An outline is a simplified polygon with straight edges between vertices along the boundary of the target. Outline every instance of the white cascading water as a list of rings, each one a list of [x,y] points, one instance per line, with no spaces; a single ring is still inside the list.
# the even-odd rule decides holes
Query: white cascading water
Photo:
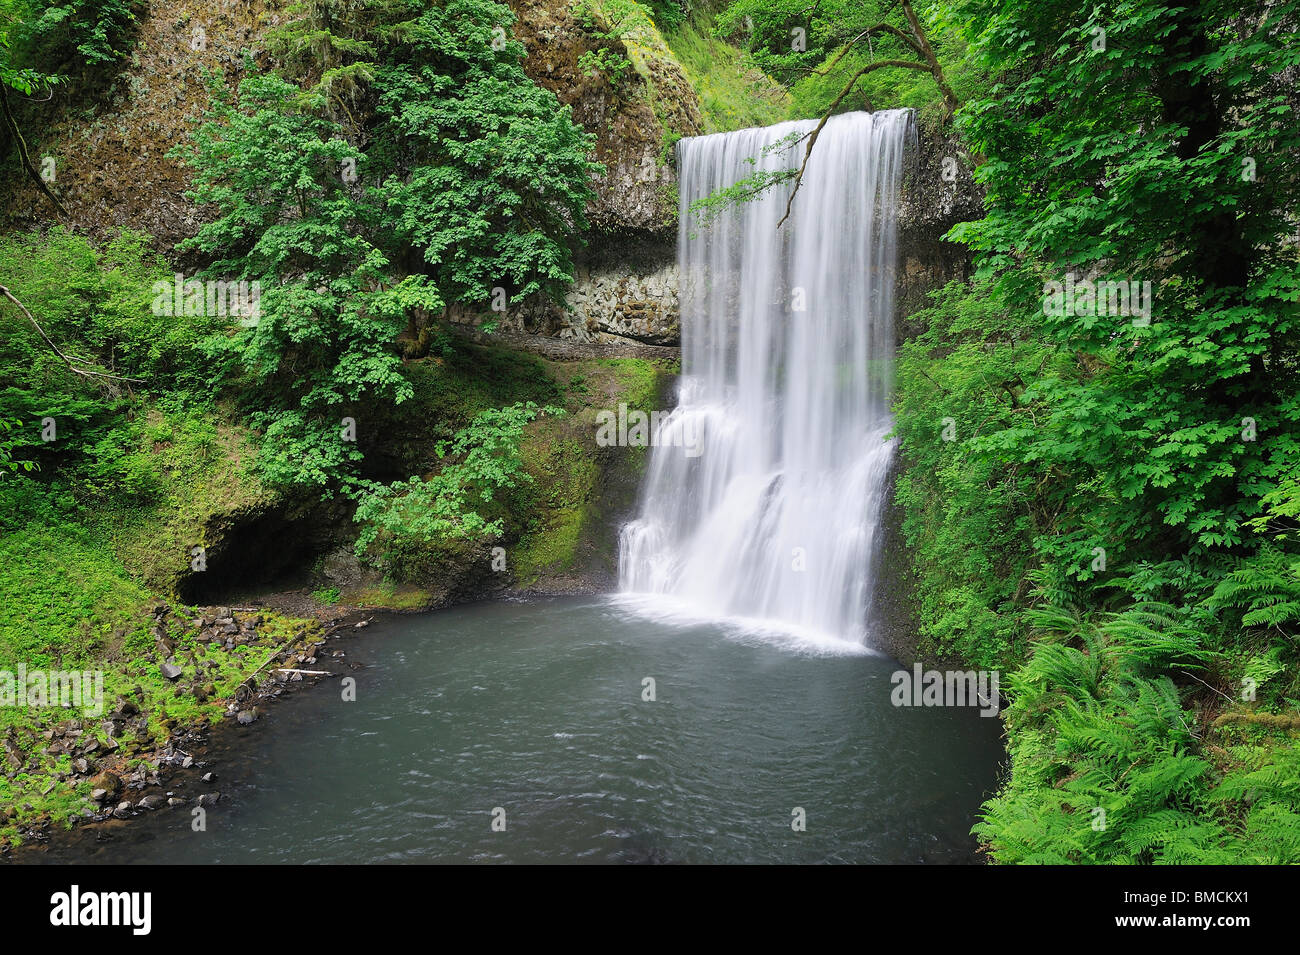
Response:
[[[892,318],[897,194],[912,117],[907,110],[845,114],[829,120],[817,139],[789,218],[779,228],[792,184],[771,189],[762,199],[734,205],[710,226],[698,227],[688,205],[762,169],[796,168],[803,158],[804,139],[793,149],[780,142],[816,127],[809,121],[680,140],[679,145],[682,374],[677,408],[660,424],[650,456],[639,517],[621,529],[619,567],[623,593],[663,595],[651,603],[704,616],[755,618],[851,643],[865,643],[878,534],[893,447],[889,406],[894,338]]]

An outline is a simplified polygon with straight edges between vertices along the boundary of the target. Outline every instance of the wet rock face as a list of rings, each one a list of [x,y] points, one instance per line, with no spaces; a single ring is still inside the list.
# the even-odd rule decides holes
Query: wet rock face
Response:
[[[100,236],[122,226],[148,230],[162,249],[195,233],[211,215],[183,195],[190,186],[189,170],[178,160],[164,155],[187,135],[191,121],[201,116],[210,101],[203,71],[221,68],[231,90],[243,75],[242,50],[259,48],[269,13],[263,0],[212,0],[201,5],[190,0],[153,0],[139,17],[133,49],[121,68],[103,88],[72,88],[70,95],[57,87],[56,100],[65,108],[40,113],[41,126],[28,127],[40,144],[38,155],[54,157],[55,189],[77,226]],[[26,227],[53,220],[53,208],[31,183],[11,169],[5,172],[7,193],[0,200],[0,213],[12,227]]]
[[[952,280],[968,278],[971,269],[969,252],[962,246],[945,240],[943,236],[957,223],[980,219],[983,215],[983,190],[973,179],[973,160],[950,129],[939,130],[922,126],[908,155],[898,210],[898,266],[895,289],[896,334],[900,342],[914,336],[920,330],[908,320],[910,315],[929,304],[928,294]]]
[[[524,71],[571,109],[574,121],[596,136],[595,157],[606,169],[593,183],[597,197],[587,210],[590,228],[597,233],[637,232],[664,235],[674,233],[676,209],[675,175],[664,137],[699,135],[704,129],[697,96],[681,68],[658,37],[639,36],[626,42],[596,36],[575,16],[571,0],[507,0],[518,18],[512,32],[527,48]],[[616,87],[604,74],[585,71],[578,64],[584,53],[602,49],[633,62]]]
[[[671,239],[627,236],[621,243],[594,243],[578,261],[574,281],[560,304],[538,298],[511,308],[500,314],[454,306],[449,315],[454,322],[470,326],[493,320],[508,331],[556,338],[578,344],[645,345],[677,347],[680,342],[680,320],[675,242]]]
[[[517,318],[517,330],[554,337],[578,343],[626,342],[653,345],[677,346],[680,340],[676,263],[668,262],[649,268],[606,266],[593,269],[580,268],[562,306],[554,306],[530,313],[521,313]]]
[[[669,264],[647,274],[628,271],[585,272],[579,276],[566,299],[568,321],[559,330],[559,337],[583,341],[606,336],[655,345],[676,345],[680,340],[677,282],[678,272],[676,264]]]
[[[547,337],[580,344],[623,344],[677,347],[680,342],[680,332],[676,265],[668,264],[649,272],[628,269],[593,272],[580,271],[562,304],[534,302],[512,309],[503,316],[454,310],[451,316],[455,323],[471,326],[496,318],[499,327],[513,332]]]

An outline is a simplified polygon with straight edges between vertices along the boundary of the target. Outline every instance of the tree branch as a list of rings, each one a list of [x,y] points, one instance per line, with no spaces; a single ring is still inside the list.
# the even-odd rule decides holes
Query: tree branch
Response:
[[[120,381],[135,382],[142,382],[143,379],[112,375],[107,373],[77,367],[68,355],[63,352],[48,335],[35,319],[25,305],[15,297],[7,287],[0,285],[0,295],[7,299],[20,309],[48,346],[72,371],[85,377],[109,379]]]
[[[6,87],[0,82],[0,107],[17,144],[22,164],[39,189],[56,207],[61,215],[68,217],[68,211],[49,189],[45,182],[32,164],[25,141],[9,104]]]
[[[920,52],[926,61],[935,80],[944,98],[949,117],[955,112],[959,105],[957,98],[947,83],[941,67],[933,51],[917,16],[909,0],[902,0],[902,6],[912,31],[920,48]]]
[[[862,31],[845,45],[832,61],[823,71],[811,71],[816,75],[827,75],[832,68],[856,45],[874,33],[888,33],[900,39],[913,51],[920,57],[925,58],[925,52],[913,37],[909,36],[901,30],[891,25],[882,22]]]
[[[913,69],[928,72],[930,68],[925,64],[902,60],[886,60],[869,64],[858,71],[827,109],[816,127],[809,136],[803,161],[795,179],[795,187],[789,197],[785,213],[777,225],[778,229],[790,216],[794,199],[798,192],[814,145],[820,133],[839,105],[851,91],[857,80],[867,73],[881,68],[896,67]]]
[[[912,69],[931,73],[942,95],[950,117],[960,104],[947,82],[942,69],[929,43],[923,28],[909,0],[900,0],[913,35],[910,41],[903,32],[883,23],[869,28],[852,41],[850,47],[874,31],[890,32],[903,38],[926,61],[887,60],[870,63],[857,72],[827,109],[809,137],[803,161],[795,178],[795,185],[788,199],[785,213],[777,225],[778,229],[789,218],[794,200],[800,188],[813,146],[826,123],[860,78],[867,73],[879,68],[894,67]],[[836,58],[835,63],[849,51],[847,46]]]

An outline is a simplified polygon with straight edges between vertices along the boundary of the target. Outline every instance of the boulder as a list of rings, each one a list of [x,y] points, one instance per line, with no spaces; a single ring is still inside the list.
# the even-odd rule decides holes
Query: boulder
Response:
[[[101,790],[110,795],[115,795],[121,791],[123,787],[122,781],[115,773],[105,771],[97,775],[89,781],[93,790]]]

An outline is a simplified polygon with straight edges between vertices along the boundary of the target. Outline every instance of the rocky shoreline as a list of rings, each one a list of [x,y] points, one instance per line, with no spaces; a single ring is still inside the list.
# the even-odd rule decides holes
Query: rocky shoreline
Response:
[[[140,705],[141,689],[119,695],[99,720],[70,718],[51,722],[40,731],[41,742],[25,752],[14,730],[4,741],[8,776],[32,768],[32,757],[72,756],[71,769],[49,787],[44,796],[61,784],[73,792],[88,785],[90,790],[64,824],[67,828],[86,828],[133,818],[148,812],[216,807],[223,796],[208,752],[213,734],[222,724],[244,727],[257,722],[267,706],[297,690],[344,676],[355,665],[333,641],[366,628],[375,616],[359,608],[322,606],[304,593],[284,593],[262,598],[253,606],[181,608],[160,604],[151,613],[161,674],[175,685],[174,693],[221,710],[184,722],[161,721],[169,732],[163,743],[150,736],[150,713]],[[232,696],[216,697],[214,683],[206,678],[208,648],[230,649],[236,646],[269,647],[265,661],[241,681]],[[56,822],[48,813],[18,825],[20,844],[0,846],[0,858],[14,861],[49,844]],[[297,611],[295,633],[282,643],[262,625],[271,605]],[[172,636],[178,623],[193,639],[175,641]],[[5,818],[13,819],[17,806],[4,809]]]

